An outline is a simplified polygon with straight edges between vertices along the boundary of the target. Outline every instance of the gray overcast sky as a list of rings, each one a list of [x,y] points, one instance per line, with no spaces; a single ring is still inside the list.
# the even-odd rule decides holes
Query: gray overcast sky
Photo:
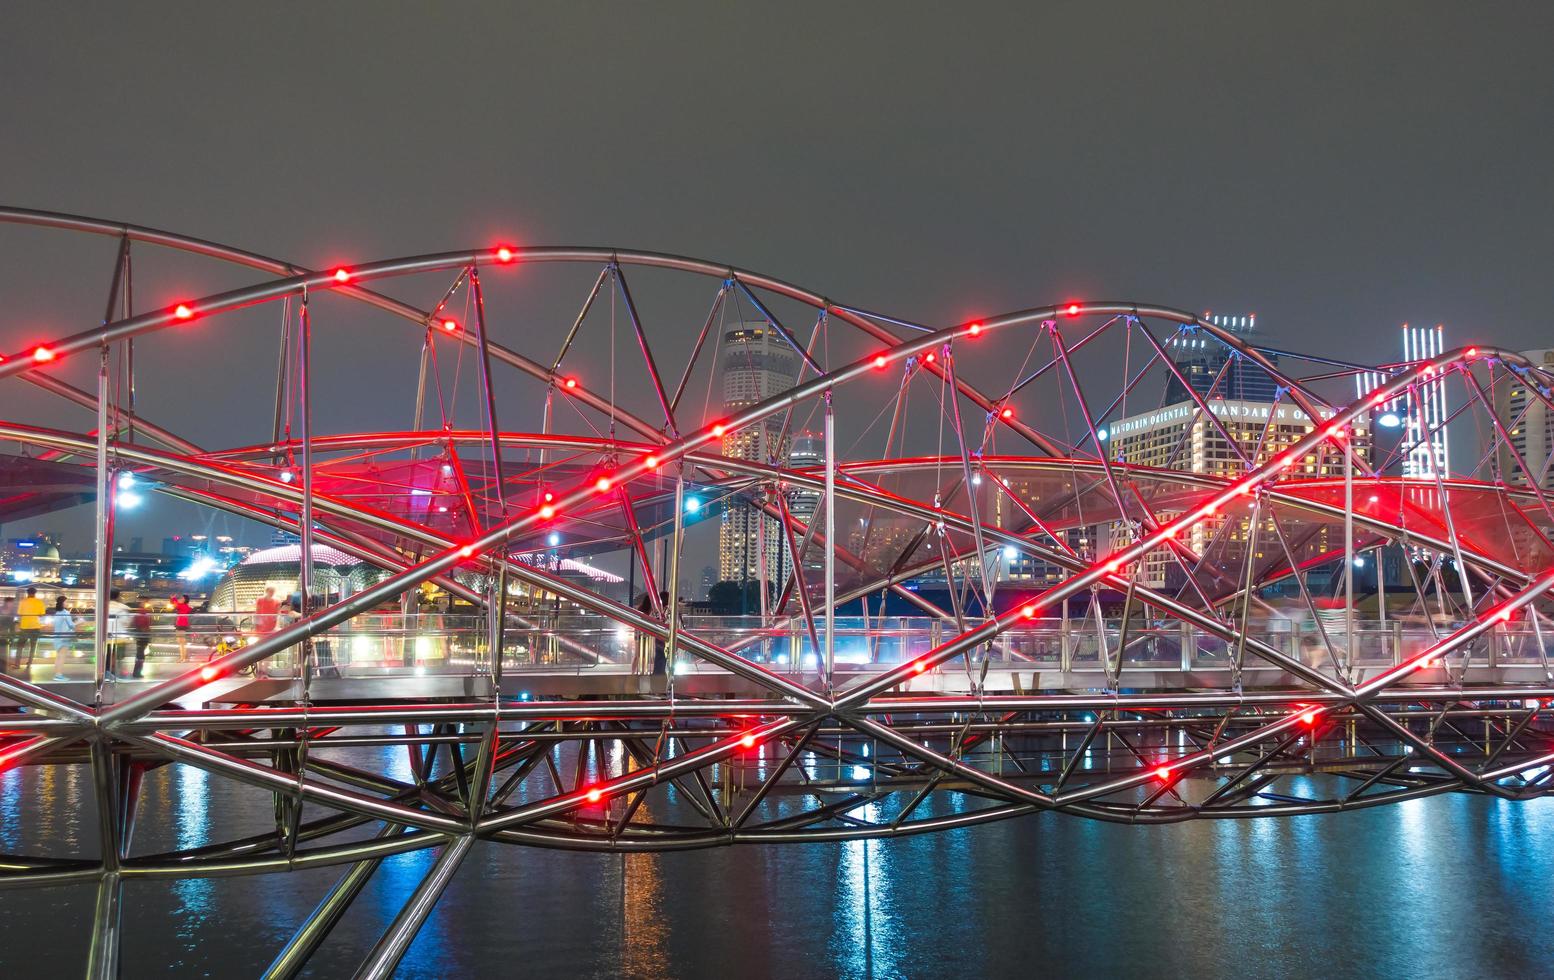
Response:
[[[1522,348],[1549,343],[1554,149],[1554,6],[1543,3],[1171,3],[1055,4],[87,4],[9,3],[0,9],[0,197],[5,203],[120,218],[321,264],[341,255],[384,257],[486,243],[506,231],[528,243],[621,245],[703,256],[767,272],[847,300],[935,322],[1077,296],[1141,299],[1194,309],[1256,310],[1271,342],[1380,360],[1393,356],[1399,322],[1448,323],[1453,336]],[[13,314],[27,300],[0,308],[0,349],[15,350],[37,330]],[[40,234],[0,229],[0,265],[27,259]],[[269,372],[271,341],[225,354]],[[94,271],[85,292],[100,298],[106,277]]]

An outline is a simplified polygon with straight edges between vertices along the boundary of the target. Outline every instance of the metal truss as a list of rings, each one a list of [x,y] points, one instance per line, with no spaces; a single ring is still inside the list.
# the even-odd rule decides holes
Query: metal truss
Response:
[[[90,973],[115,975],[124,882],[341,867],[341,878],[273,962],[269,976],[295,976],[388,855],[436,848],[438,857],[359,972],[388,976],[476,841],[598,851],[665,851],[749,843],[833,841],[937,832],[1045,810],[1129,824],[1339,812],[1457,791],[1528,800],[1554,785],[1546,706],[1554,691],[1546,644],[1554,566],[1547,460],[1525,459],[1512,435],[1533,404],[1552,409],[1549,374],[1517,353],[1480,345],[1381,367],[1270,351],[1187,311],[1131,303],[1074,301],[935,328],[853,307],[771,277],[677,256],[619,250],[497,246],[319,270],[149,228],[12,208],[0,222],[114,237],[119,243],[103,322],[5,355],[0,371],[96,413],[92,432],[0,419],[6,465],[32,497],[95,501],[97,536],[96,672],[84,685],[0,675],[0,766],[86,766],[93,775],[99,834],[95,852],[0,855],[0,887],[97,884]],[[297,533],[307,616],[208,662],[138,684],[111,678],[107,602],[116,479],[125,472],[166,495]],[[249,444],[204,448],[142,416],[134,402],[134,346],[176,329],[222,329],[255,305],[281,312],[276,402]],[[403,431],[313,432],[313,336],[333,295],[421,336],[413,427]],[[455,688],[378,673],[327,679],[317,645],[431,582],[482,611]],[[764,553],[791,556],[739,628],[684,620],[657,597],[681,594],[688,494],[714,511],[745,507],[761,515]],[[274,826],[262,833],[160,854],[134,847],[140,790],[149,772],[188,765],[273,796]],[[793,385],[722,416],[690,405],[691,380],[713,376],[717,333],[729,317],[769,325],[802,366]],[[1187,337],[1265,371],[1303,430],[1230,421],[1216,379],[1206,393],[1188,383],[1172,352]],[[1427,402],[1460,408],[1408,430],[1424,440],[1441,425],[1476,433],[1481,456],[1473,470],[1404,479],[1394,473],[1416,445],[1382,446],[1373,433],[1377,408]],[[133,289],[150,257],[167,248],[259,271],[258,283],[137,313]],[[501,275],[578,265],[592,284],[570,325],[514,327],[496,296]],[[1187,391],[1186,424],[1166,466],[1147,466],[1108,450],[1108,421],[1136,413],[1171,379]],[[563,534],[576,555],[627,554],[650,596],[643,609],[529,559]],[[650,272],[678,276],[704,325],[681,366],[627,280]],[[1369,616],[1357,614],[1355,563],[1404,548],[1414,584],[1401,622],[1383,593]],[[820,465],[728,453],[729,437],[756,426],[788,436],[811,423],[825,431]],[[312,583],[313,550],[324,544],[384,569],[382,581],[331,603]],[[601,625],[666,649],[667,675],[641,675],[579,624]],[[570,370],[589,346],[639,380],[640,404]],[[880,453],[838,446],[837,414],[888,417]],[[453,276],[439,303],[425,310],[384,293],[402,279]],[[1191,439],[1214,436],[1230,462],[1209,470],[1175,465]],[[518,585],[571,603],[571,625],[509,601]],[[1279,592],[1310,618],[1309,646],[1271,624]],[[538,406],[539,432],[502,425],[497,416],[521,396]],[[284,684],[243,680],[243,671],[287,661],[295,667]],[[1045,570],[1024,583],[997,575],[999,556]],[[85,358],[95,365],[95,393],[58,376]],[[460,385],[479,407],[473,427],[453,418]],[[1498,413],[1498,385],[1518,386],[1520,415]],[[475,365],[444,386],[445,364],[468,353]],[[410,779],[363,759],[409,758]],[[886,615],[886,598],[913,606],[914,619]],[[1360,398],[1343,398],[1345,382],[1374,379]],[[798,493],[818,502],[811,515],[794,513]],[[937,575],[943,596],[911,587]],[[907,436],[927,425],[932,451]]]

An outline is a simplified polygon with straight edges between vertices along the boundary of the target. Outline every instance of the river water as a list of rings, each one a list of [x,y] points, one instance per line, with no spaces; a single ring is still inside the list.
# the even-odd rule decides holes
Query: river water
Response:
[[[1350,813],[1279,820],[1205,821],[1158,827],[1119,827],[1050,813],[941,834],[888,841],[730,848],[659,855],[592,855],[477,843],[401,965],[404,977],[962,977],[967,976],[1506,977],[1554,975],[1554,801],[1519,804],[1462,796],[1445,796]],[[125,976],[256,976],[341,872],[321,869],[295,874],[128,884],[124,923]],[[149,847],[194,846],[221,836],[260,831],[271,818],[268,796],[173,765],[148,777],[137,836]],[[0,977],[79,977],[83,970],[94,891],[82,888],[0,891]],[[92,853],[95,832],[88,772],[27,769],[0,776],[0,842],[8,852]],[[389,858],[310,966],[312,977],[349,976],[434,858],[421,852]]]

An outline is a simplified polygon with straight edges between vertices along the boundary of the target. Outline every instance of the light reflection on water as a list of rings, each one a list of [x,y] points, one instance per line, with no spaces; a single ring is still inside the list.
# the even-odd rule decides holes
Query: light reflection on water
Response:
[[[1467,796],[1445,796],[1333,816],[1129,827],[1046,814],[984,827],[890,841],[736,848],[661,855],[596,855],[478,844],[420,935],[400,971],[406,977],[558,975],[589,977],[1090,975],[1326,976],[1547,976],[1554,946],[1545,924],[1554,913],[1554,851],[1542,845],[1554,831],[1554,801],[1521,805]],[[126,974],[241,976],[257,974],[340,873],[325,869],[289,875],[131,884],[125,911]],[[193,847],[225,834],[226,822],[242,817],[248,832],[271,817],[266,796],[176,765],[150,778],[141,816],[147,841]],[[8,849],[81,849],[93,816],[85,772],[27,770],[0,775],[0,838]],[[74,889],[0,893],[0,922],[27,943],[0,942],[0,976],[37,976],[37,949],[64,950],[60,974],[79,975],[92,889]],[[436,857],[429,851],[388,858],[314,962],[313,976],[352,972]],[[411,778],[403,750],[368,760],[399,778]],[[649,799],[643,813],[676,820],[675,802]],[[1315,795],[1327,787],[1291,779],[1284,792]],[[951,812],[967,804],[939,802],[919,815]],[[873,803],[855,816],[890,819]],[[41,797],[62,800],[63,810],[37,805]]]

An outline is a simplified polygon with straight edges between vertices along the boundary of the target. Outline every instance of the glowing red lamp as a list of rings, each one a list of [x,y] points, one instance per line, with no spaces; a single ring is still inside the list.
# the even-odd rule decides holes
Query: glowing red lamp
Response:
[[[514,254],[510,248],[503,246],[498,248],[496,254],[499,261],[504,262],[509,262],[513,259]]]
[[[344,268],[338,268],[334,274],[334,279],[338,282],[343,283],[348,282],[351,276],[349,271]]]
[[[1010,407],[1004,407],[1000,413],[1001,417],[1005,419],[1012,419],[1014,415],[1014,410]]]
[[[645,464],[648,469],[656,469],[660,462],[657,456],[653,455],[648,455],[645,460]]]
[[[564,386],[568,389],[575,389],[578,383],[576,378],[570,377],[565,379]]]
[[[174,314],[176,318],[186,320],[192,318],[193,312],[190,307],[184,304],[180,304],[175,307]]]
[[[884,355],[877,355],[873,360],[873,364],[876,369],[882,369],[887,366],[888,360]]]
[[[1028,605],[1023,610],[1024,617],[1033,619],[1036,618],[1039,612],[1039,608],[1035,605]]]
[[[40,345],[33,350],[32,357],[35,362],[42,363],[55,360],[56,355],[50,348]]]
[[[456,333],[459,329],[459,325],[454,319],[444,319],[442,322],[442,326],[445,331],[449,333]]]
[[[1072,303],[1067,306],[1066,311],[1067,315],[1071,316],[1077,316],[1081,307],[1076,303]]]
[[[726,428],[721,422],[713,425],[711,430],[713,435],[716,437],[720,437],[724,435]]]
[[[1301,714],[1300,719],[1303,723],[1309,726],[1314,725],[1317,717],[1315,710],[1307,710]]]
[[[556,511],[553,505],[545,504],[539,510],[540,517],[547,520],[554,517]]]
[[[923,661],[919,661],[914,664],[914,671],[920,674],[926,671],[928,665]]]
[[[472,545],[466,545],[460,549],[460,554],[465,557],[469,557],[473,555],[475,550]]]
[[[589,803],[597,803],[602,799],[603,795],[602,791],[596,788],[594,788],[587,791],[586,797]]]
[[[751,748],[755,746],[757,740],[754,735],[746,734],[741,738],[740,743],[744,748]]]
[[[595,487],[601,493],[610,490],[611,482],[608,477],[601,476],[596,480]]]
[[[931,351],[925,354],[924,359],[926,363],[934,363],[936,360],[936,355]]]
[[[219,670],[213,666],[207,665],[200,670],[200,676],[203,681],[210,681],[215,679],[219,674]]]
[[[968,326],[968,333],[972,336],[978,336],[982,330],[982,323],[974,322]]]
[[[1171,770],[1169,766],[1159,766],[1154,771],[1155,776],[1162,781],[1169,781],[1171,777]]]

